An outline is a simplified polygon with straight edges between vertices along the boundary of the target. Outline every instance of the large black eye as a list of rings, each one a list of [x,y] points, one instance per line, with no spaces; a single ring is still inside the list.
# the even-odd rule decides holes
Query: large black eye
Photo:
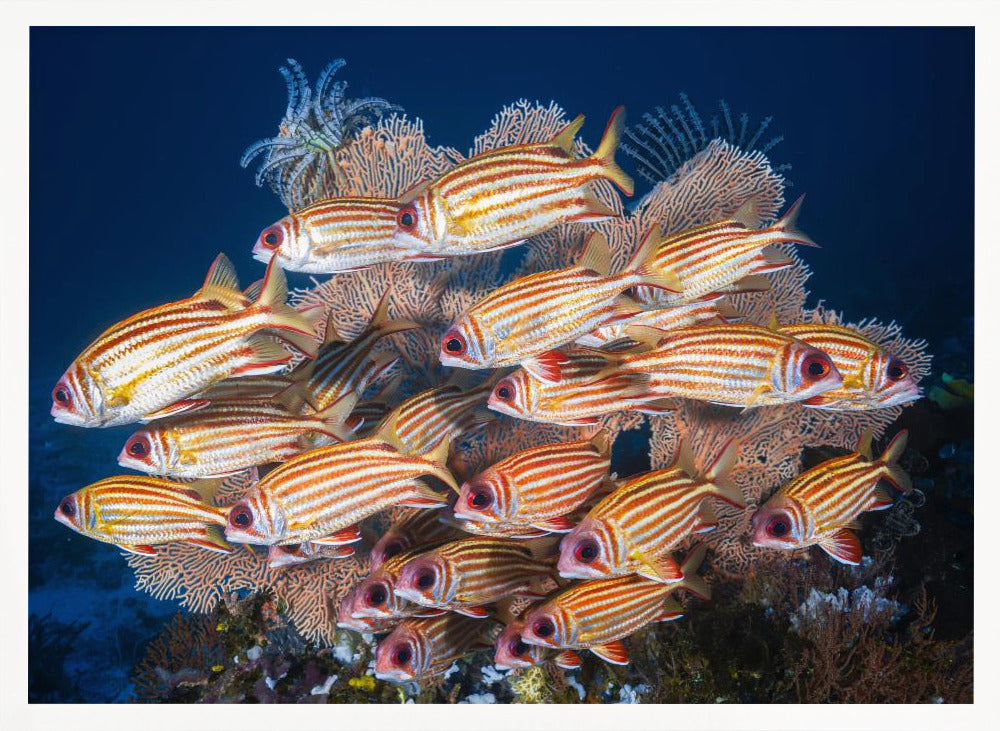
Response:
[[[146,456],[149,452],[149,443],[145,436],[133,436],[126,446],[127,452],[132,455],[138,457]]]
[[[384,587],[380,585],[376,585],[368,589],[365,596],[366,602],[369,606],[380,606],[385,603],[387,597],[387,593]]]
[[[400,227],[406,229],[412,229],[415,225],[417,220],[416,211],[412,205],[409,205],[402,208],[397,215],[397,222]]]
[[[410,649],[407,645],[400,645],[394,650],[392,657],[394,663],[399,666],[404,666],[412,659],[412,653]]]
[[[260,238],[261,243],[267,248],[274,249],[278,247],[282,242],[284,237],[282,229],[277,226],[272,226],[267,228],[261,233]]]
[[[404,549],[401,543],[397,541],[392,541],[385,546],[383,550],[383,556],[385,560],[399,554]]]
[[[66,498],[60,505],[60,511],[68,517],[73,517],[76,513],[76,506],[74,501],[70,498]]]
[[[499,383],[496,388],[495,393],[498,398],[506,401],[511,399],[514,394],[514,387],[510,382],[505,380]]]
[[[253,522],[252,511],[246,506],[242,505],[234,508],[230,513],[229,519],[231,524],[240,528],[245,528],[250,526]]]
[[[827,375],[830,371],[830,364],[827,358],[820,354],[814,354],[805,358],[802,365],[802,375],[808,380],[818,380]]]
[[[597,541],[591,538],[583,538],[577,545],[574,554],[578,561],[585,564],[591,563],[598,557],[600,550]]]
[[[534,623],[533,628],[534,633],[539,637],[544,638],[552,636],[555,632],[554,624],[548,619],[539,619]]]
[[[788,534],[790,527],[788,523],[782,518],[774,518],[768,525],[766,529],[770,535],[780,538]]]
[[[467,504],[474,509],[482,510],[490,506],[493,501],[493,497],[491,493],[484,488],[477,488],[470,491],[467,498]]]
[[[418,575],[416,581],[417,588],[428,589],[435,583],[435,579],[434,572],[429,569],[423,569]]]
[[[70,404],[71,397],[68,389],[62,385],[58,385],[53,392],[53,400],[60,404],[65,405]]]
[[[888,365],[887,372],[889,378],[894,381],[899,381],[903,379],[908,375],[908,371],[905,365],[897,359],[893,359]]]
[[[465,339],[458,332],[451,332],[445,335],[443,346],[445,351],[446,352],[453,355],[459,355],[463,353],[466,347]]]

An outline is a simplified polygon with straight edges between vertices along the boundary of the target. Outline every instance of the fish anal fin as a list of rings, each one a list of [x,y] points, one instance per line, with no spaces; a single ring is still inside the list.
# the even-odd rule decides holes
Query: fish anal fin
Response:
[[[481,606],[456,606],[451,607],[451,611],[468,617],[480,619],[489,617],[489,614],[487,610]]]
[[[602,221],[612,218],[619,218],[621,214],[600,201],[594,196],[592,192],[587,191],[582,200],[582,204],[583,210],[569,217],[567,220],[571,222],[584,223],[589,223]]]
[[[553,533],[567,533],[573,530],[574,525],[568,516],[558,516],[541,521],[530,523],[535,528]]]
[[[151,545],[141,544],[143,545],[119,545],[120,548],[126,551],[140,555],[153,556],[157,555],[156,549]]]
[[[323,537],[311,539],[312,543],[335,546],[343,545],[359,541],[362,537],[359,527],[357,525],[353,525],[335,532]]]
[[[877,487],[874,492],[872,501],[867,510],[870,511],[879,511],[889,508],[893,505],[894,501],[890,494],[886,490],[881,487]]]

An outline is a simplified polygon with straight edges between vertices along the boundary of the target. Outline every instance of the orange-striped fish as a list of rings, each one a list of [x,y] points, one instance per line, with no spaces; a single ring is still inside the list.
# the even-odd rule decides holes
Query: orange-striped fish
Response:
[[[399,683],[415,679],[419,680],[441,674],[455,661],[472,652],[489,649],[493,646],[491,634],[496,631],[496,625],[491,621],[484,622],[454,614],[448,613],[433,618],[411,618],[403,621],[376,647],[375,676],[381,679]]]
[[[302,384],[300,392],[289,392],[285,403],[293,407],[300,402],[295,401],[296,396],[301,396],[313,408],[319,412],[327,409],[339,400],[352,395],[358,395],[382,373],[395,362],[396,357],[384,353],[371,357],[372,350],[378,341],[394,333],[412,330],[420,326],[407,319],[390,320],[388,316],[389,290],[386,290],[378,304],[368,325],[357,337],[349,341],[344,339],[337,331],[331,314],[327,322],[324,340],[314,361],[304,361],[289,375],[290,379]]]
[[[366,578],[357,584],[351,611],[353,617],[372,617],[380,619],[401,619],[414,616],[423,617],[438,616],[446,610],[426,607],[409,601],[396,593],[395,588],[401,571],[409,561],[419,556],[426,550],[433,549],[435,545],[426,545],[413,550],[405,551],[386,560]]]
[[[594,348],[599,348],[621,343],[625,346],[634,345],[627,336],[626,328],[630,326],[643,326],[665,331],[734,322],[743,318],[721,294],[717,299],[701,300],[685,304],[646,311],[627,321],[603,327],[581,337],[575,341],[579,345]],[[624,348],[615,347],[616,351]]]
[[[647,391],[638,398],[654,400],[674,396],[745,408],[801,401],[841,387],[843,379],[828,355],[812,346],[766,327],[749,324],[726,324],[664,332],[637,327],[628,330],[634,339],[657,342],[653,350],[626,355],[622,360],[621,373],[647,376]]]
[[[352,438],[352,430],[346,423],[353,405],[353,399],[338,402],[325,411],[315,414],[295,414],[282,405],[265,400],[241,402],[231,401],[213,401],[206,407],[175,417],[161,419],[137,431],[127,440],[118,457],[118,465],[148,473],[184,478],[219,477],[234,474],[254,466],[284,461],[300,453],[325,444],[348,441]]]
[[[654,263],[658,269],[673,271],[681,285],[670,292],[658,292],[645,289],[637,293],[637,300],[662,304],[679,304],[711,295],[747,277],[773,272],[791,266],[794,261],[773,244],[818,245],[795,227],[803,200],[801,196],[776,223],[765,229],[756,229],[757,221],[752,211],[753,201],[748,202],[732,218],[694,227],[672,236],[662,237],[656,228],[646,235],[658,241]]]
[[[536,597],[544,596],[540,581],[555,574],[554,561],[535,558],[532,549],[524,543],[516,540],[481,537],[471,537],[446,544],[407,561],[395,583],[394,591],[397,596],[424,606],[445,609],[472,617],[487,617],[487,612],[482,606],[513,595]]]
[[[844,378],[843,387],[806,399],[804,405],[827,410],[865,410],[897,406],[919,399],[922,393],[906,363],[854,329],[842,326],[806,323],[778,327],[779,331],[809,344],[828,354]]]
[[[539,446],[524,450],[502,460],[465,482],[461,487],[454,511],[456,519],[498,523],[555,532],[567,532],[573,528],[567,517],[608,480],[611,458],[611,442],[607,430],[601,430],[586,440]]]
[[[310,356],[316,351],[313,328],[303,316],[285,304],[287,292],[284,274],[278,267],[269,267],[258,301],[250,303],[240,290],[232,264],[221,253],[213,264],[202,288],[193,297],[140,312],[107,330],[78,356],[53,389],[52,415],[61,423],[92,427],[118,425],[156,418],[207,405],[207,401],[188,398],[231,376],[269,373],[281,369],[293,356],[268,335],[279,336]]]
[[[713,497],[740,508],[746,507],[742,491],[731,480],[729,473],[737,456],[737,446],[731,442],[702,474],[695,466],[689,444],[684,443],[672,467],[648,472],[629,479],[596,505],[582,522],[561,541],[558,567],[561,577],[589,579],[636,573],[653,580],[667,583],[682,580],[683,572],[669,552],[689,535],[714,529],[717,519],[707,498]]]
[[[353,547],[346,545],[326,546],[309,542],[293,544],[268,546],[267,565],[271,568],[281,568],[319,560],[346,558],[352,557],[355,553]]]
[[[564,669],[576,669],[582,664],[582,660],[576,652],[568,649],[557,652],[537,645],[530,645],[524,642],[521,637],[524,626],[524,621],[514,621],[507,625],[495,641],[494,666],[498,669],[521,669],[550,662]]]
[[[521,638],[525,643],[560,649],[588,649],[602,659],[613,664],[625,665],[630,661],[622,639],[653,622],[675,620],[682,616],[681,605],[667,597],[680,587],[703,599],[711,598],[710,588],[696,572],[707,550],[702,546],[692,551],[682,566],[684,577],[681,581],[670,584],[654,581],[635,574],[586,582],[567,589],[525,615]]]
[[[253,248],[253,257],[267,265],[273,259],[285,270],[308,273],[332,273],[356,271],[381,263],[405,260],[432,260],[438,258],[402,245],[393,238],[402,203],[392,199],[345,197],[323,200],[288,215],[261,231]]]
[[[344,596],[338,609],[336,620],[337,627],[351,630],[362,633],[380,633],[389,632],[399,624],[399,620],[387,620],[370,617],[355,617],[351,615],[358,591],[356,586]]]
[[[839,562],[854,565],[860,563],[862,551],[859,539],[853,530],[859,527],[856,519],[862,512],[886,509],[894,503],[892,497],[877,484],[883,478],[902,492],[909,492],[911,488],[910,478],[897,463],[905,450],[908,431],[902,430],[896,435],[878,460],[872,459],[870,430],[862,435],[856,452],[826,461],[803,473],[782,487],[752,517],[752,533],[754,546],[789,550],[817,545]]]
[[[621,411],[637,410],[644,413],[659,415],[672,409],[669,401],[654,402],[640,400],[647,390],[645,376],[621,373],[619,369],[624,353],[572,346],[560,352],[560,377],[557,382],[541,379],[522,366],[496,383],[487,404],[490,409],[524,420],[576,426],[597,425],[602,416]]]
[[[443,365],[471,368],[493,368],[519,364],[544,380],[557,381],[561,378],[560,367],[566,357],[552,349],[614,322],[632,319],[644,310],[623,292],[641,283],[665,287],[676,286],[672,274],[651,267],[656,242],[652,240],[638,250],[629,265],[619,274],[610,275],[610,252],[604,234],[596,233],[589,238],[580,262],[572,267],[529,275],[503,285],[467,309],[443,336],[439,357]]]
[[[82,535],[117,546],[132,553],[156,556],[156,545],[174,542],[183,542],[217,552],[229,553],[233,550],[224,539],[221,528],[226,523],[226,511],[211,504],[211,498],[219,486],[217,482],[179,483],[159,478],[134,475],[124,475],[104,479],[85,487],[62,499],[54,514],[55,519]]]
[[[581,114],[549,142],[505,147],[485,152],[461,163],[437,179],[408,192],[396,219],[395,240],[398,246],[439,255],[459,255],[477,253],[512,246],[563,223],[596,221],[619,215],[595,199],[588,184],[601,179],[611,180],[624,194],[631,196],[634,182],[615,162],[614,156],[624,124],[624,109],[620,107],[613,113],[597,150],[591,157],[576,160],[573,151],[574,138],[585,120]]]
[[[365,518],[396,505],[424,508],[440,508],[447,504],[447,499],[424,485],[418,478],[432,475],[458,491],[458,486],[445,466],[447,444],[443,442],[438,448],[422,457],[405,454],[391,430],[383,430],[373,437],[316,449],[294,457],[267,474],[230,510],[226,531],[227,538],[234,542],[270,545],[308,541],[335,545],[361,539],[356,524]]]
[[[440,511],[412,509],[386,531],[371,549],[371,572],[377,571],[384,562],[390,558],[418,546],[436,544],[460,537],[454,527],[442,521]]]

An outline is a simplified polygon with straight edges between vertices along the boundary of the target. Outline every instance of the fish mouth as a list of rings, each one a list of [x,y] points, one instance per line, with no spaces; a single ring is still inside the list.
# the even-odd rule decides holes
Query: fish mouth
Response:
[[[274,252],[262,246],[258,243],[253,247],[252,254],[253,258],[265,264],[269,264]]]
[[[397,670],[380,671],[376,669],[375,673],[375,677],[382,680],[399,683],[403,683],[412,680],[414,676],[408,673]]]
[[[521,418],[515,409],[510,405],[491,394],[487,401],[487,407],[492,410],[502,414],[518,418]]]
[[[439,360],[442,366],[453,367],[476,370],[479,367],[469,363],[456,356],[450,354],[443,350],[443,347],[439,352]]]
[[[394,590],[396,596],[423,606],[433,606],[428,599],[427,599],[415,589],[400,587],[397,586]]]

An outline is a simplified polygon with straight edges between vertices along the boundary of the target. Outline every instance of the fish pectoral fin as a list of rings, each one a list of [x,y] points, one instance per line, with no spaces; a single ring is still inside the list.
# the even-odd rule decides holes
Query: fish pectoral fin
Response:
[[[150,545],[120,545],[119,547],[124,550],[134,554],[152,556],[158,555],[156,549]]]
[[[643,553],[636,551],[629,556],[639,563],[636,573],[652,580],[664,583],[672,583],[683,579],[683,574],[681,568],[669,554],[656,558],[648,557]]]
[[[833,558],[839,562],[851,565],[857,565],[861,562],[862,552],[860,542],[856,534],[846,528],[841,529],[827,537],[817,544]]]
[[[234,549],[225,539],[222,529],[218,526],[210,526],[206,532],[205,538],[191,538],[183,542],[211,551],[228,554],[232,553]]]
[[[760,401],[764,394],[768,393],[772,388],[770,383],[765,382],[756,387],[745,405],[744,410],[754,407]]]
[[[144,423],[157,419],[195,411],[204,408],[210,404],[210,401],[206,399],[181,399],[155,412],[146,415],[140,420]]]
[[[355,525],[340,530],[323,537],[312,539],[313,544],[337,546],[356,542],[361,540],[362,536],[359,526]]]
[[[629,662],[629,656],[622,640],[617,640],[604,644],[587,648],[599,657],[607,662],[618,665],[627,665]]]
[[[487,610],[481,606],[456,606],[449,608],[454,612],[472,618],[485,618],[489,616],[489,614]]]
[[[561,379],[562,375],[561,371],[562,367],[569,363],[569,358],[564,354],[558,351],[552,350],[537,355],[522,362],[521,366],[533,376],[548,383],[558,383]]]
[[[553,658],[553,662],[559,667],[565,669],[578,669],[582,664],[582,659],[577,652],[568,649],[560,652]]]

